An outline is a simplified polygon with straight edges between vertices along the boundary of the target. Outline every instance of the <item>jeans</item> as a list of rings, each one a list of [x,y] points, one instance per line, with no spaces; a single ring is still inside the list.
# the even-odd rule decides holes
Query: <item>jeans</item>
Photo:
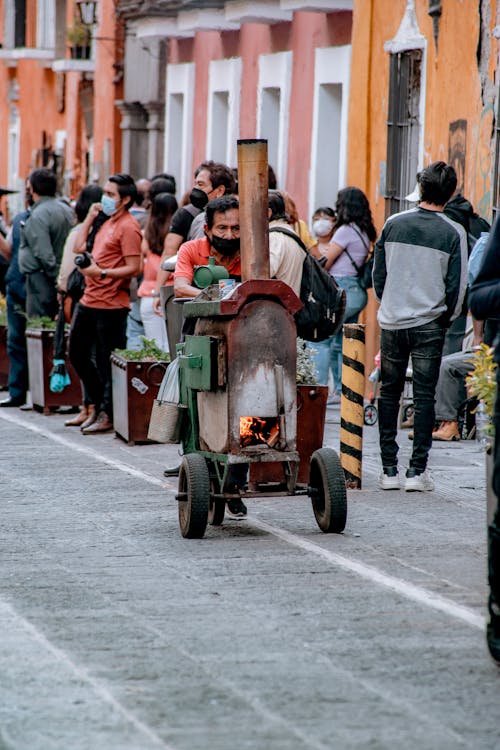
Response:
[[[436,419],[439,421],[457,421],[459,409],[466,400],[467,396],[465,382],[466,375],[474,369],[474,365],[471,361],[471,352],[461,352],[443,356],[440,367],[440,372],[436,390],[436,407],[435,405]]]
[[[307,348],[310,348],[315,367],[318,384],[323,385],[328,385],[329,372],[331,368],[333,379],[334,391],[340,395],[341,387],[342,365],[342,328],[338,333],[322,342],[309,343]],[[337,284],[346,291],[346,308],[343,323],[356,323],[360,312],[367,305],[367,292],[361,288],[356,277],[336,277]]]
[[[9,368],[8,387],[10,399],[25,399],[28,388],[28,373],[27,348],[25,335],[26,325],[25,300],[8,292],[9,288],[7,285],[7,323],[8,327],[7,352],[9,359]]]
[[[490,608],[494,603],[500,608],[500,504],[498,500],[500,497],[500,365],[496,373],[497,388],[494,415],[494,428],[495,432],[494,449],[494,459],[492,483],[493,489],[497,499],[497,508],[493,520],[488,529],[488,577],[490,589]]]
[[[112,392],[110,356],[114,349],[124,349],[126,345],[126,326],[128,310],[124,308],[118,309],[100,309],[87,307],[79,303],[76,309],[71,328],[69,346],[69,354],[70,360],[86,389],[90,403],[94,404],[98,412],[103,411],[112,419]],[[95,350],[95,360],[93,355]]]
[[[396,440],[400,397],[403,391],[407,366],[411,354],[413,372],[414,432],[413,448],[410,466],[420,471],[425,470],[429,453],[432,443],[432,432],[435,421],[435,394],[439,373],[445,330],[439,322],[434,321],[414,328],[381,331],[381,390],[378,402],[380,447],[383,467],[396,467],[399,447]]]
[[[143,342],[140,336],[145,336],[145,331],[141,317],[140,306],[140,299],[136,299],[130,303],[131,307],[127,317],[127,326],[126,330],[127,342],[127,349],[140,351],[143,347]]]

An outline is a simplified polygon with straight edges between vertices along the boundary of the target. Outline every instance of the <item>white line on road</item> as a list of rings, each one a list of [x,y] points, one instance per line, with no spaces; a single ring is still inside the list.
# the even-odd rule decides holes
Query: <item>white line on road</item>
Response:
[[[86,669],[74,663],[68,654],[50,642],[43,633],[21,615],[7,602],[0,599],[0,620],[3,625],[2,630],[5,634],[9,626],[15,632],[23,630],[37,643],[45,650],[51,653],[59,663],[70,669],[73,674],[81,681],[91,686],[97,695],[146,737],[165,750],[176,750],[173,746],[167,744],[161,738],[117,700],[107,688],[99,681],[90,675]]]
[[[290,545],[315,555],[331,564],[353,573],[363,578],[393,591],[407,599],[450,616],[480,630],[485,630],[485,618],[472,610],[422,587],[417,586],[401,579],[386,574],[373,566],[367,565],[357,560],[330,551],[297,535],[258,519],[249,519],[248,524],[260,529],[280,539]],[[171,485],[119,461],[104,456],[91,448],[78,445],[72,441],[32,424],[14,415],[1,414],[0,418],[32,431],[69,448],[83,453],[133,476],[154,485],[171,489],[176,489]]]

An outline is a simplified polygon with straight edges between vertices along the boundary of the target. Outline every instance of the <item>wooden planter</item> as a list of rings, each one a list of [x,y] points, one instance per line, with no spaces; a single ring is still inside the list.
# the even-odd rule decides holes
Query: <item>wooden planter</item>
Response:
[[[297,449],[300,460],[297,482],[301,484],[308,484],[310,459],[313,452],[322,447],[323,441],[328,393],[328,387],[316,385],[297,385]],[[250,465],[249,484],[254,486],[260,482],[283,482],[283,472],[280,464],[255,463]]]
[[[9,362],[7,352],[7,326],[3,324],[0,327],[0,390],[6,389],[8,384],[9,366]]]
[[[168,362],[136,361],[129,361],[114,352],[111,357],[112,373],[113,418],[115,433],[127,441],[130,445],[149,442],[147,436],[152,406],[167,367]]]
[[[27,329],[26,333],[29,376],[29,386],[34,410],[39,410],[46,414],[59,407],[76,407],[82,403],[82,392],[79,378],[68,359],[66,359],[66,368],[72,383],[59,393],[52,392],[49,387],[54,355],[53,349],[54,331],[42,329]]]

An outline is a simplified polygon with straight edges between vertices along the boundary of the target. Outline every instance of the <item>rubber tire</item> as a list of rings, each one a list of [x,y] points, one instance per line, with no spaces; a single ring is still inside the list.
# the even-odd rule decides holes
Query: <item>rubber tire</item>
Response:
[[[226,504],[224,500],[214,500],[210,499],[209,505],[208,518],[208,523],[213,526],[221,526],[224,520]]]
[[[210,481],[208,468],[205,458],[198,453],[184,455],[179,472],[179,493],[187,493],[187,501],[179,501],[178,506],[179,523],[182,537],[192,539],[199,539],[203,537],[207,526],[210,494]]]
[[[311,500],[315,517],[319,528],[326,533],[341,533],[345,528],[347,516],[347,498],[345,476],[337,453],[332,448],[322,448],[315,451],[312,455],[310,465],[310,474],[309,485],[315,492],[311,494]]]
[[[363,414],[364,418],[364,425],[371,426],[377,423],[378,417],[378,410],[376,406],[371,404],[367,404],[364,408]]]

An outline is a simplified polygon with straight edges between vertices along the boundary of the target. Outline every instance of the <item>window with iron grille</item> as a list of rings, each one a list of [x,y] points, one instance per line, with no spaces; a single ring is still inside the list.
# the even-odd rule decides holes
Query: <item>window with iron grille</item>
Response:
[[[3,48],[7,50],[17,48],[22,48],[26,46],[26,0],[5,0],[4,7],[4,31]]]
[[[386,217],[408,208],[408,204],[403,198],[415,188],[418,167],[420,128],[419,122],[422,57],[422,50],[416,49],[390,55],[389,103],[385,211]]]

